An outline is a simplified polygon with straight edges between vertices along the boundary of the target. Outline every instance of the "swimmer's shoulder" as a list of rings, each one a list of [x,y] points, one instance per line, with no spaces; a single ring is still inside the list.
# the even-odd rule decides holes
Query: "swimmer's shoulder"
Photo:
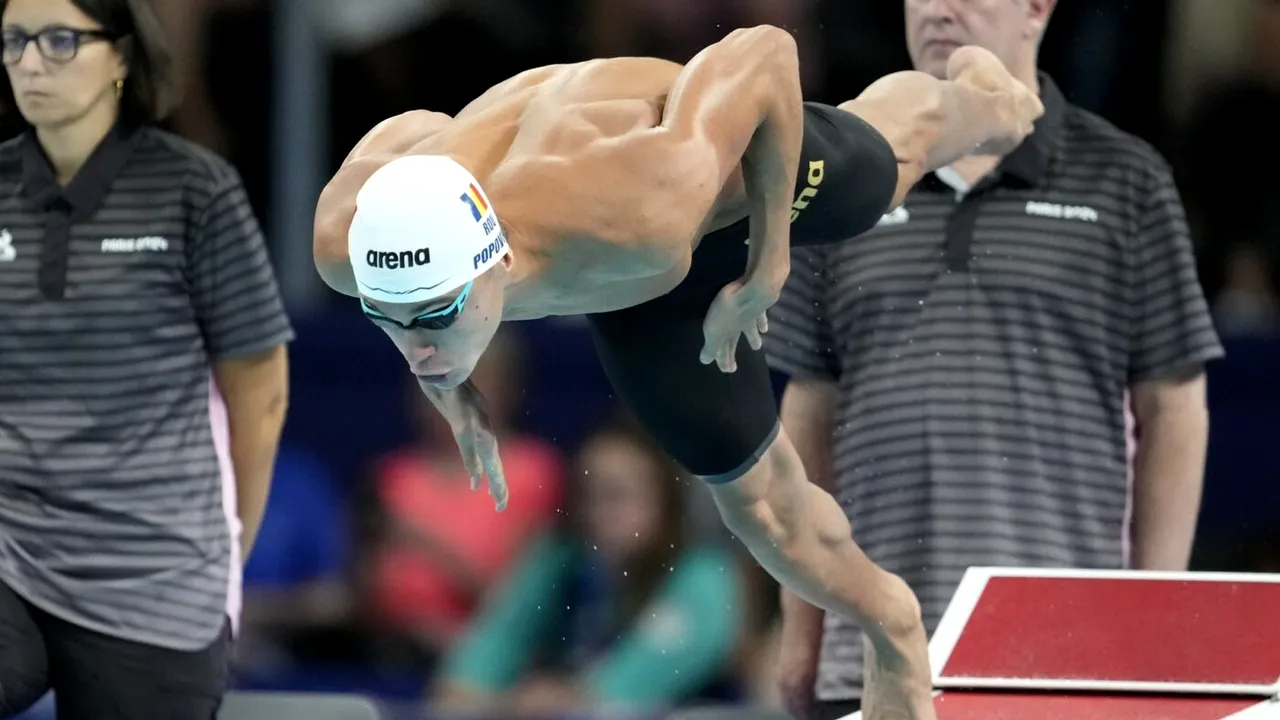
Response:
[[[414,110],[391,117],[375,125],[353,148],[344,161],[343,165],[372,156],[396,156],[406,154],[414,148],[450,126],[454,119],[449,114],[425,110]]]
[[[585,61],[574,66],[575,73],[574,81],[582,86],[579,90],[589,95],[602,95],[605,99],[626,98],[646,98],[656,96],[665,96],[683,69],[681,64],[660,58],[637,56],[626,56]]]
[[[526,99],[530,93],[535,92],[549,82],[560,78],[575,66],[571,64],[555,64],[525,70],[491,87],[477,98],[466,105],[456,116],[460,119],[470,119],[492,110],[499,105],[509,105],[514,102],[518,103]]]
[[[318,274],[334,291],[354,297],[359,294],[347,254],[348,235],[355,213],[357,194],[371,175],[395,156],[387,154],[363,154],[346,160],[322,190],[317,202],[313,228],[313,255]]]

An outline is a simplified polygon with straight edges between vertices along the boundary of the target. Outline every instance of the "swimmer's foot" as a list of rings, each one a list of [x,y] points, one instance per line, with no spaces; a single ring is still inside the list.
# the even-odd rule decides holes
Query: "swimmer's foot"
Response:
[[[958,84],[970,87],[991,97],[992,106],[997,110],[1000,120],[996,134],[980,146],[975,154],[1004,155],[1016,148],[1034,129],[1034,122],[1044,114],[1044,107],[1039,97],[1023,83],[1012,76],[998,58],[988,50],[975,46],[964,46],[954,51],[948,61],[948,79]]]
[[[932,678],[928,657],[927,638],[923,623],[919,622],[866,644],[864,687],[862,702],[862,715],[865,720],[936,720],[932,694]],[[919,617],[919,606],[913,594],[906,588],[915,617]]]

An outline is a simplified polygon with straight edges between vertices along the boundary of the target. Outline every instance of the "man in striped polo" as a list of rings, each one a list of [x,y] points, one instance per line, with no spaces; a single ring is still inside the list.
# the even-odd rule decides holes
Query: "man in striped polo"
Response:
[[[1051,0],[905,0],[908,40],[916,69],[938,75],[957,46],[974,43],[995,52],[1017,78],[1040,92],[1046,111],[1031,137],[1006,157],[968,157],[929,176],[873,230],[848,243],[794,251],[791,278],[771,315],[769,351],[774,367],[790,376],[782,418],[814,481],[834,489],[851,519],[855,538],[873,560],[905,578],[918,594],[931,632],[967,566],[980,565],[1068,566],[1102,568],[1186,569],[1198,510],[1207,437],[1203,364],[1222,353],[1202,295],[1180,199],[1167,165],[1152,147],[1067,102],[1051,80],[1036,69],[1038,44],[1055,2]],[[785,597],[781,681],[788,708],[797,716],[840,717],[857,708],[862,673],[862,645],[858,628],[823,614],[788,593]]]

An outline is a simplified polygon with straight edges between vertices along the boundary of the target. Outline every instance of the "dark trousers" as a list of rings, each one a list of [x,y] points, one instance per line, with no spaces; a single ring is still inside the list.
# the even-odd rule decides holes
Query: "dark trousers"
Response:
[[[54,617],[32,606],[0,583],[0,718],[8,718],[29,708],[52,689],[56,695],[58,720],[214,720],[227,685],[230,628],[205,650],[184,652],[131,642],[90,631]]]
[[[861,709],[861,705],[860,700],[853,700],[849,701],[819,702],[817,708],[817,714],[818,720],[842,720],[848,716]]]

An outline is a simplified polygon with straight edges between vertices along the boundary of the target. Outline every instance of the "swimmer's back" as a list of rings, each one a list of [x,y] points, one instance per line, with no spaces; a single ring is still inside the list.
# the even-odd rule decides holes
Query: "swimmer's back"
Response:
[[[467,167],[493,197],[503,195],[500,187],[487,185],[497,167],[511,160],[542,163],[574,159],[594,144],[660,125],[667,94],[683,68],[678,64],[655,58],[626,58],[595,60],[577,64],[547,66],[526,71],[491,88],[452,118],[442,113],[415,111],[390,118],[376,126],[355,146],[319,198],[315,222],[315,251],[318,271],[332,288],[347,295],[357,296],[354,279],[345,264],[347,235],[354,212],[355,195],[373,173],[395,158],[412,154],[438,154],[451,156]],[[598,203],[578,203],[587,206],[605,206]]]
[[[525,71],[489,89],[454,116],[428,111],[410,111],[377,124],[353,149],[344,164],[366,158],[447,152],[491,160],[472,171],[481,177],[497,163],[486,157],[497,153],[499,162],[507,153],[515,140],[534,139],[537,146],[520,149],[545,155],[556,151],[546,143],[546,135],[555,127],[588,121],[595,131],[592,137],[581,137],[582,142],[625,134],[630,131],[659,124],[665,99],[682,66],[666,60],[630,57],[595,60],[576,64],[546,66]]]

